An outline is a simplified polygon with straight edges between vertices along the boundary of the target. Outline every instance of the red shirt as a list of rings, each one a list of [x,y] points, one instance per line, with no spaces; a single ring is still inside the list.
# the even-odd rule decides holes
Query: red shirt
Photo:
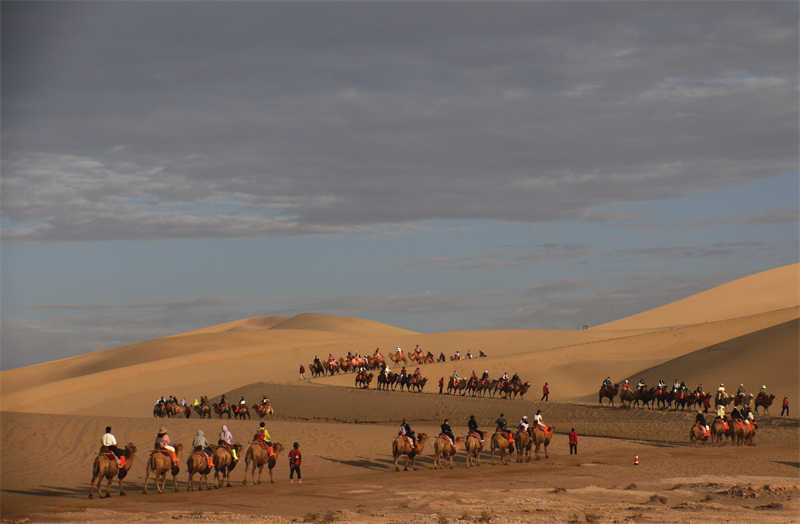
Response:
[[[783,407],[788,407],[789,403],[788,398],[784,398],[783,401]]]
[[[443,379],[440,379],[439,383],[439,387],[443,387],[444,383]]]
[[[549,393],[549,389],[547,385],[543,386],[543,393]]]
[[[303,365],[301,365],[300,368],[300,373],[304,373],[305,371],[305,369]]]
[[[289,456],[290,465],[294,465],[299,466],[301,463],[301,454],[299,450],[300,449],[294,449],[289,453],[288,457]]]
[[[569,444],[572,445],[577,445],[578,441],[577,434],[576,432],[570,432],[569,435]]]

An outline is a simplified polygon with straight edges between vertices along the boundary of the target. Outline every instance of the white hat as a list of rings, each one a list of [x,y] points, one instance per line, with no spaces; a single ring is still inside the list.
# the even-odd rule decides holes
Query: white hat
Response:
[[[765,389],[767,387],[765,385],[761,385],[763,386],[761,387]]]
[[[527,420],[527,416],[525,416],[521,417],[525,420]]]

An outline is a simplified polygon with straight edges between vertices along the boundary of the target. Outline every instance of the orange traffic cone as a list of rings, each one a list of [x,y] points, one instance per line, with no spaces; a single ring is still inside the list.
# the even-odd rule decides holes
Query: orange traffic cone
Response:
[[[639,464],[638,453],[636,456],[635,454],[635,458],[634,465],[638,466]]]

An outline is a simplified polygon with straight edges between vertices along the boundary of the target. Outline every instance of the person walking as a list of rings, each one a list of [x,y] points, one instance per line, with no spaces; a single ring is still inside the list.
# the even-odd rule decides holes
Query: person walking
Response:
[[[301,380],[304,380],[305,377],[304,376],[305,370],[304,365],[301,364],[300,367],[299,371]]]
[[[788,415],[789,417],[789,403],[788,398],[786,395],[783,400],[783,403],[781,415],[782,416],[783,416],[785,411],[787,417]]]
[[[547,382],[546,381],[543,387],[543,395],[541,400],[539,401],[543,401],[547,402],[549,399],[549,387]]]
[[[294,483],[293,477],[295,472],[297,473],[298,483],[302,483],[301,476],[300,468],[301,462],[301,454],[299,448],[299,443],[295,442],[293,445],[293,449],[289,452],[290,476],[290,483]]]
[[[577,447],[578,439],[577,434],[574,428],[573,427],[571,431],[569,434],[569,440],[570,454],[574,454],[573,453],[577,455]]]
[[[442,376],[439,381],[439,393],[440,395],[443,394],[444,379]]]

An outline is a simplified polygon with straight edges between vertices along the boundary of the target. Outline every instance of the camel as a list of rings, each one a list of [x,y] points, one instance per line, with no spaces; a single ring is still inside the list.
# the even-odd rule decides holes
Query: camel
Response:
[[[322,363],[318,364],[312,363],[308,367],[313,379],[319,376],[325,376],[325,369]]]
[[[246,416],[249,421],[251,419],[250,414],[248,409],[246,405],[239,405],[234,411],[234,419],[239,419],[244,420]]]
[[[177,459],[173,468],[171,457],[163,453],[170,453],[166,450],[158,449],[151,451],[151,454],[146,463],[146,475],[143,494],[147,494],[147,488],[151,471],[153,472],[155,485],[159,493],[163,493],[166,481],[167,472],[171,472],[173,479],[175,492],[179,491],[177,483],[177,476],[179,472],[179,465],[182,448],[182,443],[174,444],[176,460]],[[159,487],[159,477],[161,477],[161,484]]]
[[[221,405],[214,403],[212,405],[215,413],[218,414],[220,419],[222,419],[223,415],[227,413],[228,419],[231,419],[231,410],[230,406],[227,402]]]
[[[708,439],[705,428],[698,424],[694,424],[690,430],[690,447],[698,447],[698,441],[699,443],[699,447],[705,447],[706,442]]]
[[[387,373],[379,373],[377,380],[377,390],[388,390],[389,386],[394,386],[399,376],[391,371]]]
[[[281,443],[271,443],[274,455],[270,455],[268,450],[263,449],[254,436],[253,441],[245,451],[245,477],[242,485],[247,485],[247,475],[252,461],[251,475],[254,484],[261,484],[261,476],[263,472],[264,465],[268,465],[268,472],[270,476],[270,482],[274,484],[273,472],[278,456],[283,449]],[[255,472],[258,468],[258,480],[255,479]]]
[[[230,480],[230,474],[234,469],[238,462],[238,458],[234,459],[232,453],[227,450],[225,442],[220,440],[213,455],[213,460],[215,472],[214,475],[214,484],[215,488],[221,488],[223,483],[228,487],[232,487]],[[237,456],[241,454],[242,445],[238,443],[234,443],[231,447],[236,452]]]
[[[166,409],[167,417],[169,418],[176,417],[184,412],[184,408],[180,404],[174,403],[166,403]]]
[[[718,447],[726,444],[728,436],[732,437],[732,428],[726,428],[725,423],[722,419],[715,419],[711,426],[710,425],[712,443],[716,442]],[[725,442],[723,442],[723,437],[725,437]]]
[[[655,402],[656,391],[655,388],[645,389],[637,390],[633,405],[634,407],[639,406],[640,401],[643,409],[646,405],[650,409],[652,409],[652,406]]]
[[[743,444],[745,435],[746,427],[744,423],[733,419],[730,423],[731,429],[731,440],[735,445],[740,446]]]
[[[198,491],[202,491],[202,484],[204,480],[208,491],[210,488],[208,482],[208,476],[211,472],[212,468],[209,464],[209,456],[203,450],[201,446],[197,446],[192,452],[187,459],[187,469],[189,476],[189,491],[194,491],[193,482],[193,477],[195,473],[200,475]],[[212,458],[217,447],[210,444],[206,447],[211,451]]]
[[[211,407],[207,404],[203,404],[194,406],[195,412],[201,416],[201,419],[205,419],[206,417],[211,418]]]
[[[529,433],[525,430],[520,429],[515,436],[515,445],[517,452],[517,463],[528,462],[531,460],[530,452],[531,453],[533,443]]]
[[[125,465],[120,469],[115,458],[109,458],[105,453],[105,446],[101,447],[100,452],[93,464],[93,477],[91,483],[90,493],[88,497],[92,500],[95,483],[97,481],[98,494],[103,498],[110,498],[111,483],[114,477],[118,477],[121,497],[126,495],[123,489],[123,481],[130,469],[133,463],[136,451],[136,447],[133,443],[129,443],[124,449]],[[102,496],[101,485],[103,477],[107,479],[108,483],[105,496]]]
[[[608,398],[612,407],[614,406],[614,398],[619,392],[619,384],[617,383],[612,386],[608,386],[604,385],[600,388],[599,393],[599,401],[602,406],[603,404],[603,399]]]
[[[752,446],[754,445],[753,440],[755,433],[756,427],[755,429],[755,424],[751,421],[750,427],[746,424],[742,427],[743,433],[742,438],[745,445]]]
[[[416,448],[412,449],[411,445],[405,437],[399,434],[394,440],[392,444],[392,452],[396,471],[400,471],[398,463],[399,458],[403,455],[407,457],[404,471],[408,471],[408,466],[410,462],[414,470],[418,470],[415,463],[415,457],[421,454],[427,439],[427,433],[420,433],[417,438],[416,443]]]
[[[524,395],[530,388],[530,383],[526,381],[526,382],[521,385],[517,384],[512,392],[515,399],[518,394],[520,397],[520,399],[524,400]]]
[[[729,396],[726,394],[722,394],[718,393],[715,397],[715,408],[720,405],[724,406],[727,410],[730,404],[734,402],[735,398],[734,396]]]
[[[397,368],[400,364],[402,361],[404,366],[408,365],[408,361],[405,355],[401,353],[400,354],[394,353],[390,353],[389,356],[390,360],[394,362]]]
[[[751,407],[754,397],[753,393],[748,395],[738,395],[735,397],[734,406],[736,407],[741,406],[745,408]]]
[[[266,417],[270,420],[274,420],[274,410],[269,400],[267,400],[266,403],[262,403],[261,405],[253,405],[252,410],[259,415],[259,419],[263,421]]]
[[[422,392],[428,380],[427,377],[416,381],[417,382],[412,382],[411,387],[412,387],[418,392]]]
[[[487,392],[493,395],[495,389],[499,381],[497,378],[493,380],[487,380],[481,387],[480,384],[478,389],[480,393],[481,397],[484,397]]]
[[[636,398],[636,394],[634,390],[626,387],[621,390],[619,394],[621,407],[625,407],[629,408],[632,406],[633,402]],[[625,404],[627,401],[628,405],[626,407]]]
[[[671,405],[674,398],[674,392],[670,392],[665,388],[659,388],[656,392],[655,396],[656,402],[656,406],[660,409],[663,403],[663,409],[668,409]]]
[[[471,467],[471,465],[480,466],[480,453],[482,452],[484,444],[482,440],[474,433],[470,432],[467,436],[465,442],[465,446],[467,457],[467,468]]]
[[[758,408],[763,406],[765,414],[769,414],[769,408],[774,401],[776,395],[772,394],[768,395],[759,393],[755,400],[755,413],[758,414]]]
[[[355,382],[355,387],[360,387],[365,389],[369,387],[369,385],[374,377],[374,374],[372,373],[365,375],[363,373],[359,373],[356,377]]]
[[[535,444],[535,459],[540,461],[540,449],[543,444],[545,454],[545,458],[548,458],[547,448],[553,435],[555,434],[555,430],[554,426],[546,426],[550,434],[546,434],[539,426],[533,427],[532,438]]]
[[[466,378],[455,381],[451,378],[447,381],[447,394],[453,394],[450,392],[457,392],[462,390],[466,388],[467,382]]]
[[[438,468],[443,469],[441,462],[440,455],[444,455],[450,468],[453,469],[453,456],[458,453],[465,441],[465,437],[461,436],[456,437],[453,445],[451,445],[449,440],[441,434],[434,443],[434,469]]]
[[[495,465],[494,456],[495,449],[499,449],[501,458],[503,465],[508,465],[508,461],[506,458],[506,453],[508,449],[509,455],[513,454],[513,442],[512,444],[507,436],[498,429],[492,437],[490,445],[491,453],[491,461],[492,465]]]
[[[166,418],[167,416],[166,406],[163,404],[157,404],[154,406],[153,413],[153,417],[156,418]]]

